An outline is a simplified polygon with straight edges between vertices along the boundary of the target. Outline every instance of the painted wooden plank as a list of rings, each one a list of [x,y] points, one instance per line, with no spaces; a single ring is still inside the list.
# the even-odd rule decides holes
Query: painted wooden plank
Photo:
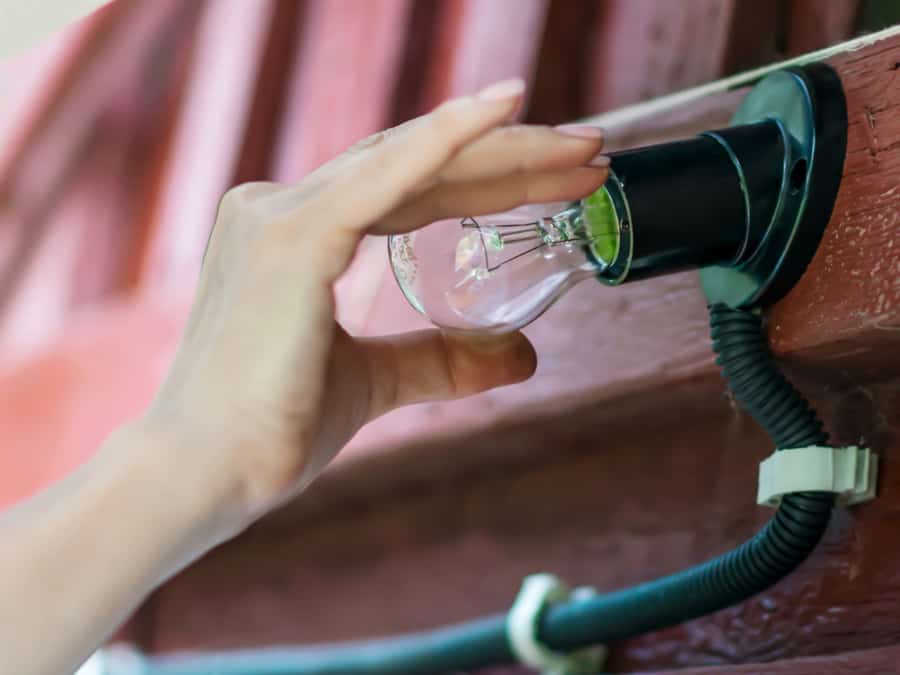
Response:
[[[427,109],[449,97],[473,92],[483,85],[511,77],[522,77],[528,82],[533,78],[549,0],[497,0],[490,2],[475,0],[446,0],[443,4],[443,14],[439,20],[440,34],[436,41],[424,104]]]
[[[837,654],[826,657],[792,659],[762,664],[736,665],[682,669],[678,670],[679,675],[757,675],[763,671],[768,675],[846,675],[850,673],[857,675],[895,675],[900,672],[900,647],[888,646],[888,647]],[[653,674],[647,673],[643,675],[663,675],[663,671]]]
[[[57,111],[67,97],[71,97],[97,58],[97,51],[102,53],[118,22],[123,21],[130,10],[124,3],[115,3],[107,6],[79,21],[45,43],[32,48],[29,59],[19,65],[35,69],[29,73],[7,73],[7,77],[21,80],[14,89],[16,101],[3,103],[6,107],[0,127],[0,184],[4,189],[0,194],[5,196],[12,187],[13,176],[42,134],[46,131]]]
[[[188,87],[169,151],[154,217],[156,223],[141,266],[141,286],[151,292],[183,292],[192,287],[196,280],[202,255],[221,195],[225,192],[236,169],[257,75],[262,61],[274,0],[253,3],[209,0],[202,18],[193,55]]]
[[[44,235],[54,229],[52,221],[54,211],[63,201],[68,190],[89,159],[99,132],[98,125],[116,94],[138,79],[141,66],[154,37],[171,20],[184,14],[184,4],[167,0],[147,5],[139,3],[115,3],[128,7],[107,15],[105,9],[92,19],[99,22],[98,38],[86,37],[87,44],[71,65],[65,68],[66,80],[51,87],[42,109],[36,112],[32,121],[22,129],[22,138],[9,155],[0,192],[4,206],[3,225],[11,232],[9,247],[0,279],[0,319],[7,329],[22,327],[29,333],[29,343],[38,325],[30,320],[51,315],[41,311],[55,305],[61,312],[67,304],[71,277],[60,273],[64,260],[47,260],[42,272],[36,258],[40,256]],[[4,337],[6,343],[24,343],[10,333]],[[27,275],[33,288],[25,289],[19,287]],[[14,294],[18,295],[14,319],[11,306]],[[75,256],[67,258],[74,265]],[[57,238],[71,235],[58,233]],[[47,324],[45,333],[53,328]]]
[[[128,229],[123,227],[121,217],[125,211],[121,179],[127,166],[121,135],[108,128],[102,138],[98,126],[86,139],[85,149],[80,153],[77,171],[67,178],[67,187],[50,210],[42,211],[43,222],[31,221],[29,232],[30,249],[18,248],[18,253],[27,259],[5,308],[2,327],[2,355],[4,360],[14,360],[31,352],[62,331],[77,306],[115,288],[120,256],[116,247],[127,239]]]
[[[138,208],[152,157],[166,134],[160,134],[163,119],[170,113],[170,103],[180,89],[177,75],[189,50],[199,4],[188,4],[173,13],[148,46],[146,56],[132,75],[113,91],[83,142],[78,162],[72,162],[72,176],[60,181],[67,185],[55,203],[47,203],[42,215],[34,212],[28,229],[36,250],[8,310],[3,358],[15,359],[16,346],[29,351],[63,327],[70,316],[84,305],[99,301],[128,287],[128,272],[134,248],[141,243]]]
[[[723,75],[735,4],[734,0],[690,0],[674,3],[661,3],[654,0],[613,0],[607,2],[597,18],[590,38],[593,54],[591,58],[589,108],[598,113],[653,98],[681,89],[709,81]],[[703,47],[697,48],[697,39],[702,39]]]
[[[272,168],[286,104],[286,93],[292,84],[291,75],[301,35],[301,18],[305,3],[294,0],[277,0],[272,14],[266,47],[257,75],[254,93],[236,169],[231,184],[272,179]]]
[[[348,0],[309,0],[299,26],[301,32],[281,130],[273,169],[274,179],[284,181],[297,180],[365,136],[383,127],[390,110],[390,99],[410,8],[409,0],[390,0],[386,2],[361,4]]]
[[[410,0],[391,0],[375,3],[358,3],[351,0],[308,0],[302,19],[293,76],[289,90],[273,168],[274,179],[285,182],[297,180],[354,143],[388,125],[392,111],[392,95],[399,76],[399,68],[412,7]],[[337,315],[344,327],[354,333],[361,331],[374,295],[380,285],[385,269],[384,244],[369,237],[362,242],[352,265],[336,286]]]
[[[555,0],[549,4],[530,94],[530,101],[526,113],[526,120],[531,123],[546,124],[561,124],[587,115],[593,112],[588,105],[588,94],[598,86],[591,80],[593,63],[589,62],[595,48],[590,29],[604,10],[605,3],[589,2],[568,2],[564,0]]]
[[[770,334],[775,350],[827,376],[840,372],[857,379],[898,374],[899,370],[884,361],[885,353],[900,348],[900,114],[900,40],[895,38],[863,51],[838,56],[832,60],[840,72],[847,96],[849,122],[847,155],[842,182],[831,221],[810,268],[788,297],[771,311]]]
[[[841,55],[868,49],[897,37],[900,33],[900,25],[896,25],[851,40],[787,59],[776,61],[710,82],[692,87],[643,102],[625,106],[616,110],[592,116],[587,121],[609,129],[625,124],[633,124],[655,118],[661,124],[665,125],[669,115],[675,113],[684,106],[688,106],[707,98],[753,84],[769,73],[782,69],[831,59]]]
[[[853,35],[860,9],[860,0],[829,0],[825,2],[813,0],[792,0],[789,4],[788,9],[786,42],[789,54],[801,54],[832,45],[847,39]]]
[[[219,549],[161,590],[153,600],[153,648],[159,651],[308,643],[379,636],[462,620],[507,609],[523,576],[549,570],[574,583],[612,590],[695,564],[745,540],[772,514],[754,506],[757,464],[771,449],[765,435],[724,396],[717,376],[659,386],[659,377],[646,389],[478,433],[468,432],[408,447],[389,456],[363,458],[325,476],[304,497],[241,538]],[[881,454],[884,469],[877,499],[864,507],[838,512],[825,541],[801,569],[773,589],[740,606],[668,630],[613,645],[611,673],[706,665],[765,662],[896,644],[900,639],[900,585],[893,571],[900,562],[900,540],[894,534],[900,479],[890,468],[900,454],[896,409],[900,384],[896,381],[840,393],[821,388],[809,390],[838,442],[856,442],[862,435]]]

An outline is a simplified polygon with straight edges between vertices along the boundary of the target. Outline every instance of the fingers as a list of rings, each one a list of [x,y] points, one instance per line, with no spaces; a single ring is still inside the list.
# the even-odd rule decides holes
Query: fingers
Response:
[[[531,203],[547,203],[581,199],[598,189],[608,177],[608,168],[579,167],[572,169],[510,176],[477,182],[450,183],[437,185],[419,197],[402,206],[384,218],[382,223],[371,230],[376,234],[387,234],[407,231],[431,222],[452,217],[477,216],[500,212]]]
[[[496,387],[520,382],[531,376],[536,368],[536,354],[528,339],[520,333],[488,338],[464,338],[445,335],[437,330],[424,330],[400,335],[357,340],[366,355],[372,385],[368,419],[373,419],[397,407],[422,402],[457,398]]]
[[[432,112],[397,128],[371,137],[343,156],[324,174],[330,179],[317,198],[328,210],[335,227],[360,236],[370,224],[398,205],[436,175],[452,157],[466,145],[506,121],[515,112],[524,91],[524,81],[516,79],[498,83],[473,96],[454,99],[440,106]]]
[[[559,170],[585,165],[595,159],[605,164],[609,161],[604,157],[597,158],[603,144],[602,130],[596,127],[580,126],[568,126],[555,128],[521,125],[515,125],[492,130],[464,148],[446,164],[437,177],[437,181],[468,181],[489,179],[517,173]]]
[[[315,264],[324,282],[334,282],[346,268],[365,232],[394,232],[455,215],[477,215],[500,211],[530,202],[557,201],[581,198],[599,187],[606,178],[605,159],[597,156],[602,144],[601,131],[591,127],[569,127],[555,128],[518,126],[501,128],[520,106],[525,84],[516,78],[493,85],[478,94],[449,101],[428,114],[364,140],[299,183],[269,192],[255,205],[280,226],[286,245],[301,244],[307,263]]]

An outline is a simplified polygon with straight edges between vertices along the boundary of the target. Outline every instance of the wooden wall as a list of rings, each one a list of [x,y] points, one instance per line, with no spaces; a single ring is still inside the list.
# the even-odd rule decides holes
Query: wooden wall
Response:
[[[25,497],[83,460],[114,425],[140,410],[161,378],[178,338],[218,194],[234,182],[262,178],[294,180],[363,135],[421,112],[441,99],[512,74],[532,83],[525,119],[553,123],[599,113],[613,148],[678,137],[727,122],[743,91],[718,91],[677,107],[671,103],[607,112],[846,38],[858,31],[859,4],[730,0],[503,0],[260,0],[157,1],[119,0],[67,33],[27,90],[29,104],[0,126],[0,284],[0,504]],[[524,574],[544,570],[607,590],[673,571],[721,552],[750,535],[770,513],[753,505],[757,462],[772,450],[762,433],[729,400],[712,362],[704,302],[694,273],[614,289],[580,285],[528,331],[539,352],[540,368],[531,382],[454,403],[417,406],[389,415],[361,432],[326,475],[303,497],[210,555],[154,594],[123,633],[149,651],[331,641],[419,629],[507,608]],[[749,603],[675,628],[612,646],[611,669],[649,670],[720,665],[709,673],[755,672],[723,667],[764,661],[772,672],[884,672],[896,659],[900,628],[900,537],[896,537],[900,489],[893,467],[900,445],[900,256],[900,189],[900,43],[895,36],[831,58],[847,89],[851,127],[844,181],[833,220],[809,273],[768,319],[772,347],[820,408],[836,440],[868,444],[883,457],[880,496],[873,504],[838,513],[822,546],[794,576]],[[338,287],[340,320],[355,334],[393,332],[421,326],[385,272],[383,241],[372,239]]]

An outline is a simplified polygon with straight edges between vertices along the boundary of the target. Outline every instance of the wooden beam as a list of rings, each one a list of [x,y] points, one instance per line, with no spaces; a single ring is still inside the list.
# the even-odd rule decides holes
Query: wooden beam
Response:
[[[724,397],[717,377],[615,395],[562,414],[410,446],[390,456],[360,458],[323,477],[303,499],[212,554],[162,589],[154,598],[153,648],[160,651],[316,642],[371,637],[435,626],[507,609],[523,576],[547,569],[572,582],[612,590],[695,564],[743,541],[772,514],[754,506],[756,464],[772,449],[763,432]],[[609,668],[614,672],[772,660],[890,645],[900,640],[900,619],[892,609],[900,599],[900,584],[886,571],[900,565],[900,540],[893,536],[893,514],[900,499],[900,477],[888,468],[900,457],[895,410],[900,388],[896,382],[838,394],[821,389],[811,392],[838,442],[858,442],[861,434],[880,454],[885,468],[876,501],[850,512],[840,510],[823,544],[802,568],[777,587],[742,605],[672,629],[615,645]]]
[[[280,181],[295,181],[365,137],[388,125],[393,111],[391,97],[399,78],[399,67],[412,10],[411,0],[392,0],[380,3],[358,3],[346,0],[308,0],[302,21],[291,79],[273,167],[273,177]],[[354,262],[335,287],[338,318],[347,330],[355,333],[361,330],[385,271],[384,243],[371,237],[361,242]]]
[[[285,106],[285,95],[288,85],[300,34],[299,28],[304,4],[295,0],[276,0],[270,23],[268,39],[256,79],[256,84],[237,165],[231,184],[270,179],[272,175],[272,166]]]
[[[860,10],[860,0],[829,0],[825,2],[814,0],[792,0],[788,7],[786,45],[789,55],[801,54],[832,45],[847,39],[853,35]]]
[[[526,118],[528,122],[542,124],[560,124],[590,114],[588,95],[597,85],[591,81],[592,67],[590,60],[594,50],[592,39],[573,39],[584,34],[586,26],[593,26],[604,4],[592,2],[572,2],[565,0],[552,0],[547,12]]]
[[[69,292],[77,255],[49,261],[51,238],[57,243],[69,236],[75,250],[78,231],[57,231],[53,220],[56,208],[72,197],[68,193],[90,161],[91,151],[98,147],[99,127],[123,90],[129,90],[128,84],[139,80],[138,74],[160,31],[173,19],[189,17],[193,6],[167,0],[147,6],[120,2],[89,17],[69,62],[57,71],[40,99],[41,103],[25,125],[19,126],[0,167],[0,199],[7,242],[0,282],[0,320],[4,325],[4,340],[9,344],[30,344],[41,334],[46,335],[60,318],[60,311],[42,328],[36,324],[50,315],[45,311],[53,305],[64,312],[72,296]],[[92,221],[75,219],[76,227],[93,228]],[[80,197],[82,205],[91,198],[89,189]]]
[[[876,649],[850,652],[833,656],[781,660],[767,663],[763,666],[767,675],[845,675],[850,672],[856,675],[883,675],[897,672],[897,665],[900,660],[900,647],[890,646]],[[759,664],[733,665],[680,669],[677,675],[757,675],[761,672]],[[657,673],[646,673],[643,675],[671,675],[671,670]]]
[[[5,203],[13,189],[14,175],[22,169],[22,164],[35,150],[41,136],[47,133],[59,113],[78,93],[78,89],[91,80],[90,73],[108,52],[109,45],[115,34],[115,28],[123,23],[133,29],[127,16],[135,10],[124,3],[114,3],[103,7],[64,31],[33,78],[27,91],[16,92],[22,98],[7,111],[0,127],[0,137],[3,141],[0,150],[0,192]]]
[[[440,28],[429,58],[429,68],[425,83],[426,87],[420,100],[420,110],[424,111],[452,96],[473,92],[479,87],[505,78],[518,77],[530,81],[537,65],[536,61],[549,0],[525,0],[486,2],[475,0],[443,0],[437,24]]]
[[[272,13],[275,7],[274,0],[252,3],[211,0],[204,6],[193,51],[187,86],[167,153],[162,180],[151,211],[153,226],[139,265],[139,277],[142,288],[156,292],[175,292],[194,283],[219,201],[235,172],[251,107],[251,98],[262,61]]]
[[[775,26],[774,3],[767,0],[753,4],[752,14],[740,0],[688,0],[676,3],[661,3],[654,0],[613,0],[604,4],[589,38],[592,50],[588,105],[593,112],[599,113],[653,98],[718,78],[738,68],[758,65],[774,55],[762,47],[769,45]],[[703,49],[696,48],[698,37],[702,35]],[[742,25],[735,25],[742,18]]]
[[[900,172],[900,40],[894,38],[860,51],[836,56],[832,62],[842,75],[848,104],[848,147],[843,178],[834,213],[812,264],[798,285],[771,313],[770,334],[775,350],[812,370],[840,373],[856,380],[900,374],[900,364],[884,358],[885,353],[900,348]]]

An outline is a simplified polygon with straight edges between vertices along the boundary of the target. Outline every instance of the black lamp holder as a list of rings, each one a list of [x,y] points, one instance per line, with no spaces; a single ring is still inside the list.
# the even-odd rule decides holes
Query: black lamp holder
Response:
[[[846,149],[847,129],[846,105],[839,76],[825,63],[777,71],[760,80],[747,95],[727,128],[705,132],[694,138],[611,154],[611,172],[607,187],[618,221],[620,240],[616,258],[598,275],[603,282],[612,285],[699,267],[702,285],[710,304],[723,303],[735,309],[753,309],[773,303],[785,295],[801,277],[815,253],[831,213],[840,183]]]

